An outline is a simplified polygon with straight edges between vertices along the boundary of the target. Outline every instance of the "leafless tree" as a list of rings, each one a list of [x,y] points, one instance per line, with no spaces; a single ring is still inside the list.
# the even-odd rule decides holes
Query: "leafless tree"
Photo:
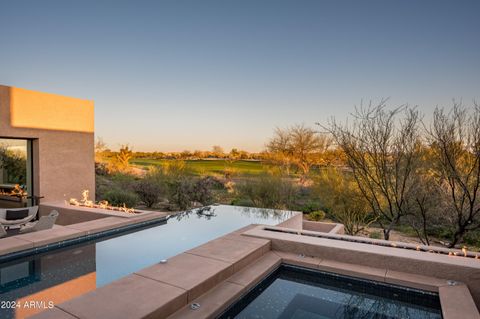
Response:
[[[434,155],[434,170],[443,185],[448,191],[452,226],[454,227],[452,239],[449,245],[453,247],[462,240],[463,236],[469,231],[480,229],[480,204],[479,200],[480,176],[480,107],[475,101],[472,109],[464,108],[461,103],[454,102],[453,108],[448,112],[441,108],[435,108],[432,124],[428,130],[429,143]]]
[[[406,197],[406,210],[408,213],[405,218],[409,225],[412,227],[420,241],[425,245],[430,245],[429,229],[444,221],[441,215],[444,211],[445,206],[443,202],[444,194],[442,191],[437,179],[427,172],[430,163],[425,163],[424,170],[416,174],[414,183]],[[426,160],[431,159],[429,156]]]
[[[420,156],[420,139],[419,128],[420,118],[418,109],[406,106],[402,106],[391,110],[386,110],[386,100],[382,100],[376,107],[370,103],[366,108],[362,105],[354,111],[352,123],[340,123],[333,118],[326,128],[332,135],[338,147],[342,149],[345,154],[347,162],[363,195],[367,200],[374,214],[380,217],[378,221],[383,229],[384,238],[388,240],[392,229],[407,212],[406,197],[413,184],[416,171]]]
[[[324,153],[328,148],[330,144],[330,139],[327,135],[319,133],[319,132],[302,124],[283,129],[277,128],[274,135],[267,145],[267,150],[274,156],[272,157],[287,167],[287,173],[289,165],[295,165],[302,173],[302,181],[306,178],[312,166],[316,163],[318,163],[322,153]]]

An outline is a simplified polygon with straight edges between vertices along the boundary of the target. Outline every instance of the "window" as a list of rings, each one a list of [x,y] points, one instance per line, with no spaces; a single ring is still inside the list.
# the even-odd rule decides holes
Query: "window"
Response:
[[[24,139],[12,139],[0,138],[0,208],[21,207],[27,206],[32,203],[28,195],[33,193],[32,172],[31,141]]]

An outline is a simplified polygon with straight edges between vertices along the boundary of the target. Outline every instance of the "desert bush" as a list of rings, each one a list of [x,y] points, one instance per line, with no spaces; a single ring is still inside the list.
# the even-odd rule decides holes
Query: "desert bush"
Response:
[[[312,213],[312,212],[321,210],[322,207],[321,206],[318,202],[313,201],[309,201],[298,208],[298,210],[299,210],[306,214]]]
[[[194,177],[191,171],[186,168],[185,162],[176,160],[174,161],[169,161],[161,167],[151,169],[145,178],[158,185],[163,186],[164,193],[172,207],[170,208],[184,210],[192,207],[192,203],[196,202],[205,205],[211,204],[214,200],[213,188],[218,187],[224,187],[215,178],[208,176],[201,178]]]
[[[480,247],[480,231],[476,230],[478,231],[472,231],[466,234],[464,238],[464,242],[468,245],[472,245],[478,247]]]
[[[166,177],[170,179],[175,179],[189,175],[192,173],[187,167],[185,161],[177,160],[169,160],[171,161],[166,161],[163,165],[161,169],[157,170],[157,174],[162,175],[162,174]]]
[[[135,188],[135,192],[138,196],[141,202],[143,202],[149,209],[154,205],[160,201],[163,189],[162,185],[157,181],[148,176],[138,181],[137,181],[134,187]]]
[[[337,169],[332,168],[321,172],[315,186],[322,201],[325,207],[333,218],[344,225],[346,233],[350,235],[356,235],[376,219],[369,213],[369,206],[367,201],[363,195],[356,182],[348,172],[343,172]]]
[[[321,210],[316,210],[318,211],[313,211],[308,214],[307,217],[309,220],[314,221],[320,221],[324,219],[326,215],[325,212]]]
[[[280,176],[282,175],[270,174],[259,175],[256,179],[250,179],[238,185],[238,196],[250,200],[254,206],[264,208],[285,209],[293,206],[296,196],[298,191],[291,181]]]
[[[190,178],[181,177],[176,179],[169,181],[168,186],[169,191],[168,192],[168,199],[170,203],[174,205],[177,209],[184,210],[190,208],[192,203],[192,194],[194,186]]]
[[[208,205],[214,203],[214,195],[212,191],[214,187],[218,187],[223,185],[211,176],[207,176],[196,181],[193,186],[192,190],[191,199],[204,205]]]
[[[135,176],[130,174],[122,173],[117,173],[113,175],[110,178],[112,182],[118,189],[123,189],[134,192],[134,189],[135,185],[138,178]]]
[[[381,239],[382,237],[382,233],[381,233],[377,231],[373,231],[375,232],[371,232],[369,235],[369,238],[376,239]]]
[[[203,205],[208,205],[213,203],[215,197],[213,192],[213,188],[217,187],[221,184],[212,177],[208,176],[203,178],[197,179],[185,176],[179,176],[175,179],[169,179],[167,184],[169,189],[168,196],[168,201],[177,208],[184,210],[192,207],[193,203],[197,203]]]
[[[95,162],[95,174],[98,175],[105,176],[111,173],[110,172],[110,171],[107,163],[103,162]]]
[[[124,205],[131,208],[131,207],[135,207],[137,204],[139,199],[137,195],[133,192],[127,190],[119,189],[111,189],[104,194],[103,199],[107,200],[109,203],[115,206],[122,206]]]
[[[96,194],[96,200],[99,201],[104,199],[104,194],[109,191],[112,187],[113,183],[110,179],[109,177],[101,175],[96,175],[95,179],[96,189],[95,196]]]

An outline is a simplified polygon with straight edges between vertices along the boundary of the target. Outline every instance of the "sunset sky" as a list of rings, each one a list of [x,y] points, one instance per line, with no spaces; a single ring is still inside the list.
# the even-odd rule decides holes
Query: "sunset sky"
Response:
[[[101,137],[114,149],[124,142],[133,145],[135,150],[180,151],[186,149],[211,149],[211,145],[220,145],[227,150],[233,147],[254,151],[260,151],[275,127],[303,123],[313,126],[315,122],[326,122],[329,117],[344,118],[359,102],[389,97],[391,106],[409,103],[428,113],[437,105],[450,106],[452,99],[462,99],[467,104],[480,99],[480,1],[388,1],[252,0],[224,1],[7,1],[0,0],[0,84],[95,100],[96,111],[96,135]]]

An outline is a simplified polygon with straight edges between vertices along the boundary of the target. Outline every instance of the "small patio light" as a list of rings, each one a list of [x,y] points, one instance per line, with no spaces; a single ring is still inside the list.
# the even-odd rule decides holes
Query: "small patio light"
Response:
[[[200,304],[198,303],[192,303],[190,306],[190,307],[192,310],[196,310],[200,308]]]

